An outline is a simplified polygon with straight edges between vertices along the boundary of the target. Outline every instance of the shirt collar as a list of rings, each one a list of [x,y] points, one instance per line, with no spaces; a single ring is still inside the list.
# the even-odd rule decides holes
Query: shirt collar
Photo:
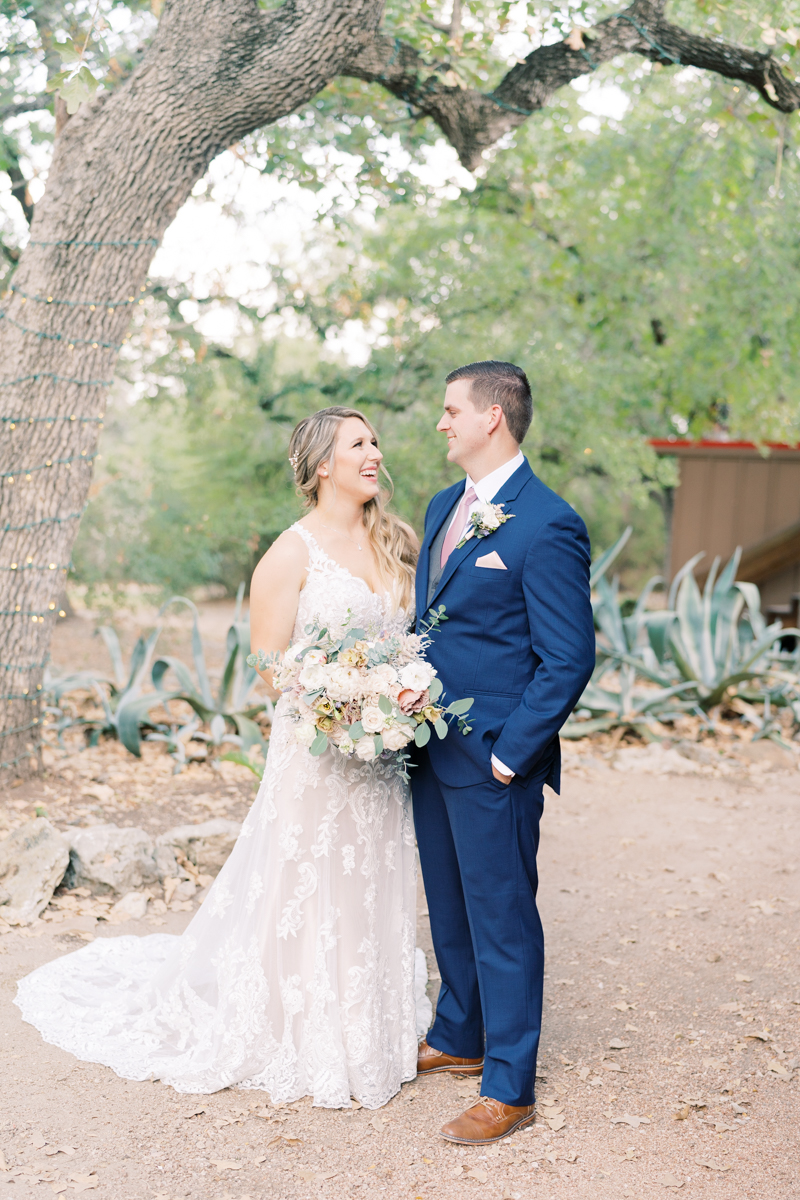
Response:
[[[468,474],[465,483],[465,491],[470,487],[474,488],[478,499],[483,503],[489,503],[516,471],[525,461],[521,449],[515,457],[484,477],[476,484]]]

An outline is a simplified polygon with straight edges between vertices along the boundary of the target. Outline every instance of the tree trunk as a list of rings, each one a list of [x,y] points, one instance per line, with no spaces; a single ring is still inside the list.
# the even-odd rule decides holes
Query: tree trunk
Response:
[[[1,516],[0,521],[0,667],[4,683],[0,722],[0,774],[28,775],[38,769],[43,675],[80,518],[86,502],[100,429],[119,349],[144,286],[149,264],[164,232],[212,160],[225,147],[304,104],[334,76],[362,37],[375,31],[381,7],[377,0],[297,2],[265,15],[252,0],[171,0],[165,8],[153,43],[143,63],[119,91],[82,107],[57,140],[45,196],[37,206],[32,232],[0,317]]]

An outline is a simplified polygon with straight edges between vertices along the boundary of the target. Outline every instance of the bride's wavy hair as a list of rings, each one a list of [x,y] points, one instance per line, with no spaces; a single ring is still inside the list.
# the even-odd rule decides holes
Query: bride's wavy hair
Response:
[[[385,508],[393,493],[393,485],[388,472],[381,463],[380,470],[390,486],[388,490],[381,488],[378,495],[364,504],[364,521],[380,574],[384,581],[396,584],[398,605],[405,608],[410,607],[418,549],[416,539],[410,527]],[[332,406],[316,412],[300,421],[293,431],[289,446],[289,460],[293,470],[297,489],[308,509],[313,509],[318,502],[319,484],[318,467],[327,461],[332,472],[337,436],[342,422],[349,418],[356,418],[362,421],[377,440],[377,433],[369,419],[359,410],[341,406]]]

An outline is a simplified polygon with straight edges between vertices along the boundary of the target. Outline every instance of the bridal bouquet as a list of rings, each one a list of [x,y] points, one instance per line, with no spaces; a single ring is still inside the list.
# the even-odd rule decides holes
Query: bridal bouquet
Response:
[[[290,645],[284,655],[251,654],[246,661],[261,671],[272,665],[275,689],[292,696],[291,711],[296,723],[295,739],[314,755],[321,755],[331,744],[343,755],[369,761],[379,756],[394,758],[404,774],[407,755],[403,753],[410,741],[422,747],[430,740],[432,727],[440,739],[446,737],[450,727],[445,717],[455,717],[462,734],[471,730],[464,718],[473,702],[471,698],[456,700],[445,707],[441,702],[443,688],[434,668],[423,657],[431,628],[445,618],[443,606],[422,634],[382,635],[371,640],[363,629],[347,628],[339,638],[315,624],[306,628],[304,638]]]

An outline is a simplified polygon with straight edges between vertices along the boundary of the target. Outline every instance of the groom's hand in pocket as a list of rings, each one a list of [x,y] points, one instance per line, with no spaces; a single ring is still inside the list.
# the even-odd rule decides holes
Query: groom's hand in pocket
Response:
[[[506,786],[508,786],[513,778],[513,774],[506,774],[502,772],[492,762],[492,771],[494,778]]]

